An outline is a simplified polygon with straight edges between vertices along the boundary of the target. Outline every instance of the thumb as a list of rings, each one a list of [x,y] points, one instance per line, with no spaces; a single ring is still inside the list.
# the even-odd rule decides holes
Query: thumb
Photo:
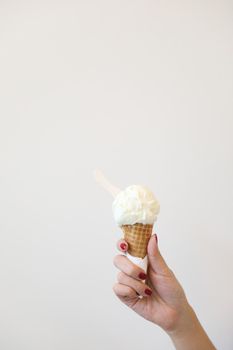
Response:
[[[149,264],[152,269],[155,273],[162,274],[168,274],[169,270],[169,268],[164,259],[160,253],[158,248],[157,235],[155,234],[153,234],[150,239],[148,245],[147,250],[148,254],[148,258]]]

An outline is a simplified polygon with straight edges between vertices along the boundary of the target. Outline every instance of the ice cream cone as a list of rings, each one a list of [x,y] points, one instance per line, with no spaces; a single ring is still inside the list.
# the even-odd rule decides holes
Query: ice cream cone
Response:
[[[147,254],[147,246],[152,233],[153,226],[154,225],[150,224],[134,223],[136,224],[128,225],[122,225],[121,228],[123,230],[124,234],[124,239],[127,241],[128,245],[128,253],[134,257],[138,257],[143,259]]]

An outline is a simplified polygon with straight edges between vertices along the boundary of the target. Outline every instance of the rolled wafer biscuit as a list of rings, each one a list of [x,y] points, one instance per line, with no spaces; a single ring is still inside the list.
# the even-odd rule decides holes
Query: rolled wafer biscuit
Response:
[[[152,233],[153,225],[149,224],[146,224],[136,223],[132,225],[122,225],[121,228],[124,234],[124,238],[128,244],[128,252],[131,256],[138,257],[143,259],[147,254],[147,246]]]

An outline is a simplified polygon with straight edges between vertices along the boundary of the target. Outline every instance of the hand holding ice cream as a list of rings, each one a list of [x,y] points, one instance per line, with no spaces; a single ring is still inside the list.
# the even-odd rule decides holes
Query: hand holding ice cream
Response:
[[[157,218],[159,211],[159,204],[151,191],[142,186],[132,185],[121,191],[117,188],[108,182],[101,172],[97,171],[95,175],[96,180],[110,193],[114,196],[113,209],[114,217],[117,225],[121,227],[124,233],[124,240],[118,241],[118,249],[122,252],[130,253],[127,257],[121,254],[114,257],[114,264],[120,271],[117,276],[117,283],[113,286],[114,291],[118,298],[137,313],[146,319],[162,327],[170,336],[174,344],[177,349],[187,349],[191,343],[192,348],[215,350],[215,348],[206,334],[192,308],[187,301],[184,291],[171,270],[166,263],[159,250],[158,245],[157,235],[151,236],[153,225]],[[149,267],[148,272],[146,268],[147,262],[147,251],[148,253]]]

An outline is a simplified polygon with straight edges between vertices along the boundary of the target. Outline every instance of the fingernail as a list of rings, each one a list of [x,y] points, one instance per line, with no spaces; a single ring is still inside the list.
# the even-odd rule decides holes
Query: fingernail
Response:
[[[154,234],[156,242],[157,245],[158,243],[158,238],[157,234]]]
[[[142,272],[140,272],[138,276],[140,279],[145,280],[146,278],[146,274]]]
[[[145,294],[149,296],[153,295],[152,294],[152,291],[149,289],[145,289]]]
[[[126,250],[127,246],[125,243],[121,243],[120,246],[120,247],[122,250]]]

